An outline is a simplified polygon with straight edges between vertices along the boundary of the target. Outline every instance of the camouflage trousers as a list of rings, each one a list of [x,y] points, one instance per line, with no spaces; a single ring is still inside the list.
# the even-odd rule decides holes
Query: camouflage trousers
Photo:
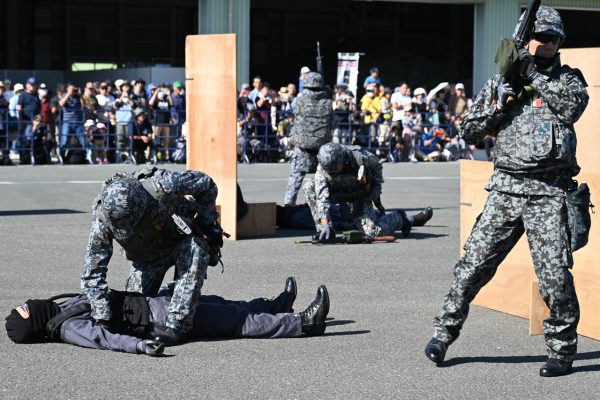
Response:
[[[288,180],[287,188],[284,200],[285,205],[296,205],[297,196],[300,190],[304,178],[307,173],[315,173],[318,162],[316,154],[312,154],[305,150],[297,146],[294,149],[290,162],[290,176]]]
[[[572,276],[569,270],[573,263],[568,236],[565,198],[558,196],[531,196],[501,193],[491,190],[483,211],[479,216],[464,246],[465,253],[455,266],[453,283],[449,293],[445,296],[443,308],[434,321],[434,337],[449,344],[456,340],[468,315],[470,304],[481,288],[492,279],[499,265],[515,245],[521,236],[526,232],[531,255],[541,294],[550,311],[549,317],[542,323],[549,356],[571,360],[576,353],[577,343],[577,326],[579,319],[579,307]]]
[[[383,214],[374,208],[371,199],[364,199],[350,204],[346,203],[340,204],[341,221],[336,220],[332,220],[335,229],[339,230],[344,229],[355,229],[362,230],[367,237],[373,238],[378,236],[393,235],[396,230],[401,229],[403,221],[399,213],[395,212],[391,212]],[[319,226],[320,220],[318,209],[316,192],[314,179],[309,179],[304,186],[304,193],[316,225]],[[348,209],[361,210],[357,214]]]
[[[171,266],[175,265],[174,277],[175,283],[166,321],[166,326],[182,332],[188,332],[192,329],[196,307],[200,297],[202,287],[207,274],[207,267],[209,259],[208,246],[204,240],[197,236],[189,236],[179,243],[170,256],[152,263],[133,263],[130,274],[126,284],[126,291],[143,293],[149,296],[157,294],[167,271]]]

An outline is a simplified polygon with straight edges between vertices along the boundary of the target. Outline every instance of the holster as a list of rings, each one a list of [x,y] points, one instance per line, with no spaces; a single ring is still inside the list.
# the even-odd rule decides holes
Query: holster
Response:
[[[573,252],[585,246],[588,242],[591,223],[590,208],[593,212],[594,205],[591,203],[589,187],[586,183],[579,184],[574,180],[573,190],[568,190],[566,196],[566,204],[568,216],[568,224],[570,240],[571,250]]]

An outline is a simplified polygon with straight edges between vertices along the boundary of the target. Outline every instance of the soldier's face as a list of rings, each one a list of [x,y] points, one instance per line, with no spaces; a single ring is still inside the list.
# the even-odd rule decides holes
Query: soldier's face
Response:
[[[556,36],[553,36],[540,34],[535,36],[529,43],[527,47],[531,55],[546,58],[553,58],[558,50],[560,38]]]

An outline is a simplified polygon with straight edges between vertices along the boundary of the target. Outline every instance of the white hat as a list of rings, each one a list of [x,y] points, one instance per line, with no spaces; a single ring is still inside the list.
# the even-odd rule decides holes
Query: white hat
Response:
[[[96,124],[96,128],[99,129],[105,129],[106,127],[106,125],[104,123],[100,122],[99,122]]]
[[[88,128],[88,127],[96,125],[95,121],[91,119],[87,119],[89,120],[86,120],[84,124],[84,128]]]
[[[122,79],[117,79],[115,82],[115,86],[116,88],[120,88],[120,87],[124,82],[124,80]]]
[[[464,83],[458,83],[455,85],[455,89],[460,90],[465,90],[465,88],[463,84]]]
[[[414,90],[414,95],[422,95],[426,96],[426,92],[424,88],[420,87],[419,87]]]
[[[305,66],[303,66],[300,71],[300,73],[304,73],[302,74],[306,73],[310,72],[310,71],[309,67]]]
[[[13,87],[13,91],[16,92],[23,90],[24,90],[24,86],[20,83],[16,83]]]

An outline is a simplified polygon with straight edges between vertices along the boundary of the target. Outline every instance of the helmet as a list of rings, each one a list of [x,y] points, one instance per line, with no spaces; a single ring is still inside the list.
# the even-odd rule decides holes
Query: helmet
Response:
[[[534,33],[544,33],[550,35],[561,37],[561,43],[566,37],[562,20],[558,11],[547,6],[541,5],[536,14],[536,20],[534,24]],[[513,38],[515,36],[524,17],[524,12],[521,16],[513,34]]]
[[[308,72],[303,79],[302,83],[304,88],[322,88],[323,86],[323,79],[321,75],[319,73],[315,72]]]
[[[105,187],[101,195],[101,205],[103,213],[107,223],[111,226],[118,229],[126,229],[135,226],[141,219],[148,206],[149,200],[149,195],[138,179],[132,178],[124,178],[113,181]]]
[[[339,166],[343,166],[346,162],[346,152],[343,146],[339,144],[333,143],[328,143],[320,147],[317,158],[322,169],[329,174],[333,174],[338,170]]]

